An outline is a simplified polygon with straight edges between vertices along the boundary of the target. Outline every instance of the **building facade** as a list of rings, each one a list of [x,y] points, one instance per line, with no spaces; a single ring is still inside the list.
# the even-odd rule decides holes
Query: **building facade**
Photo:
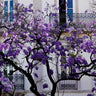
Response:
[[[95,20],[95,17],[92,16],[94,15],[90,16],[90,15],[93,9],[92,6],[93,5],[95,1],[91,2],[93,1],[87,0],[68,0],[69,5],[70,6],[66,7],[66,12],[67,16],[66,21],[69,22],[71,21],[76,23],[84,21],[83,22],[85,23]],[[93,78],[92,78],[85,76],[79,81],[73,81],[75,80],[71,81],[73,80],[69,81],[67,80],[60,82],[58,86],[59,90],[59,96],[62,96],[64,93],[64,96],[87,96],[88,93],[91,93],[91,90],[93,86]],[[35,10],[42,9],[40,10],[44,11],[44,9],[46,6],[46,2],[48,2],[50,6],[56,4],[56,8],[57,7],[61,6],[59,4],[59,0],[33,0],[33,2],[31,1],[32,2],[34,7],[32,8]],[[40,74],[38,75],[43,74],[42,77],[46,77],[46,78],[43,79],[46,81],[48,81],[48,78],[46,76],[46,74],[44,70],[47,70],[43,67],[45,66],[41,66],[41,67],[38,73]],[[39,86],[41,93],[42,91],[46,91],[46,92],[51,89],[51,85],[50,82],[48,83],[50,87],[48,88],[50,89],[43,90],[42,86],[43,85],[39,83],[38,86],[39,84],[38,88]],[[85,53],[82,55],[90,60],[90,55]],[[30,92],[25,95],[27,96],[31,96],[31,93]],[[55,17],[51,17],[51,21],[53,21],[54,18],[57,18]],[[59,70],[59,73],[60,75],[62,70],[61,69],[57,69]],[[27,85],[27,87],[26,86],[25,90],[29,90],[27,88],[28,88],[28,85],[27,84],[24,85]],[[51,66],[54,67],[54,72],[56,69],[56,67],[55,66]],[[56,76],[54,76],[56,79],[57,74],[53,74]],[[56,96],[58,96],[58,92],[57,90]],[[46,19],[49,19],[49,23],[50,21],[50,17]],[[59,14],[59,11],[56,12]],[[29,2],[28,0],[27,3]],[[41,79],[37,80],[38,81]],[[51,10],[52,12],[52,9]]]

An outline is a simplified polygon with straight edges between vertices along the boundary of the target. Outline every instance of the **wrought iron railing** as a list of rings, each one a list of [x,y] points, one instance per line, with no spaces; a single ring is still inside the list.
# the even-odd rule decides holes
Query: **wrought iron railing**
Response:
[[[77,90],[78,88],[78,82],[75,80],[63,80],[65,81],[60,81],[59,85],[59,89],[62,90]]]
[[[78,81],[76,80],[62,80],[64,81],[60,81],[59,84],[59,90],[78,90]],[[61,77],[61,75],[59,75],[59,80]]]
[[[10,79],[15,83],[16,90],[24,90],[24,75],[20,74],[13,74],[15,75],[10,75],[9,78]]]
[[[81,22],[83,24],[88,24],[86,23],[96,21],[96,13],[76,13],[70,14],[72,13],[64,15],[63,12],[60,16],[62,17],[59,17],[59,14],[55,15],[57,16],[50,15],[49,20],[49,22],[54,22],[55,18],[56,19],[60,20],[58,19],[61,18],[61,19],[64,18],[65,15],[66,17],[65,20],[66,18],[66,23],[70,23],[71,22],[76,23],[76,24]]]
[[[94,13],[75,13],[71,16],[74,16],[72,17],[73,19],[72,23],[77,24],[77,27],[81,27],[86,28],[86,24],[91,23],[92,24],[95,20],[96,22],[96,14]],[[67,15],[67,22],[69,23],[70,22],[70,18],[68,17],[71,17]],[[70,15],[70,14],[69,13],[69,15]]]
[[[64,17],[66,19],[66,23],[70,23],[71,22],[76,23],[76,24],[81,22],[82,24],[88,24],[86,23],[96,21],[96,13],[72,13],[74,14],[70,13],[71,14],[67,13],[69,14],[66,13],[66,15],[63,13],[59,15],[59,13],[55,14],[54,12],[54,14],[50,14],[48,18],[47,17],[47,22],[49,18],[49,22],[54,22],[55,18],[56,20],[57,18],[58,22],[60,17],[62,21],[62,17],[64,20]],[[5,17],[2,13],[0,16],[0,20],[4,23],[4,21],[6,17],[6,15]],[[10,15],[8,15],[8,18],[10,18]],[[65,16],[66,16],[67,17],[65,17]],[[85,25],[83,25],[83,26],[84,26]]]

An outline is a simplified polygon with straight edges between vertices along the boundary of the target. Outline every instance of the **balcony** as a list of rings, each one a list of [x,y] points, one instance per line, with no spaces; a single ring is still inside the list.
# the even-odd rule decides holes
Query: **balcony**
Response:
[[[6,78],[9,78],[10,81],[14,82],[15,88],[15,92],[16,96],[19,95],[17,96],[21,95],[19,96],[24,96],[25,93],[26,95],[26,91],[24,89],[24,75],[20,74],[16,74],[12,75],[5,75]],[[8,93],[7,93],[4,91],[2,91],[2,95],[0,96],[9,96]],[[2,85],[3,83],[6,87],[7,83],[6,82],[2,82]],[[14,87],[13,86],[13,88],[14,88]],[[10,93],[10,92],[9,91],[9,93]]]
[[[65,18],[68,25],[70,22],[76,24],[74,23],[78,24],[77,23],[82,23],[77,25],[79,26],[76,27],[87,27],[85,25],[90,22],[91,23],[94,21],[96,21],[96,14],[94,13],[75,13],[71,14],[66,14],[66,18]],[[49,18],[49,22],[54,22],[55,19],[59,20],[59,14],[58,14],[55,16],[50,15]],[[60,18],[62,18],[60,19],[64,18],[64,14],[62,13]]]
[[[67,14],[66,18],[67,16],[67,22],[71,20],[69,19],[71,18],[74,20],[72,21],[76,23],[80,22],[85,23],[85,24],[89,22],[92,22],[96,20],[96,14],[94,13],[75,13],[71,14]],[[70,17],[71,15],[73,17]]]

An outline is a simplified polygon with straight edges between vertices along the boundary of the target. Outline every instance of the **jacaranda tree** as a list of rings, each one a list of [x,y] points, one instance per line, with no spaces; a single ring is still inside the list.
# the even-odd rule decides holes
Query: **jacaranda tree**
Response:
[[[5,21],[7,22],[1,21],[5,19],[0,20],[0,31],[2,31],[3,32],[2,37],[0,44],[0,68],[1,66],[0,75],[0,81],[2,81],[0,85],[0,88],[8,93],[13,96],[12,92],[12,88],[14,85],[14,83],[4,76],[3,71],[3,69],[5,65],[7,66],[11,65],[14,69],[10,74],[15,74],[16,70],[23,74],[28,80],[31,86],[30,87],[30,91],[36,95],[37,96],[45,96],[44,91],[42,94],[38,89],[38,87],[36,82],[34,78],[39,78],[38,70],[41,65],[44,65],[46,70],[44,71],[47,73],[48,82],[42,84],[42,87],[45,89],[49,87],[48,84],[49,81],[51,84],[50,96],[55,96],[57,85],[60,81],[67,80],[80,80],[84,75],[96,77],[95,66],[96,68],[96,56],[95,58],[96,50],[96,41],[95,37],[96,35],[95,30],[96,22],[89,23],[85,26],[87,30],[83,30],[83,28],[77,28],[77,26],[71,26],[67,25],[63,27],[63,23],[61,26],[58,21],[59,20],[54,20],[54,22],[48,22],[46,24],[46,20],[45,18],[49,13],[44,17],[44,13],[40,11],[41,10],[36,11],[37,14],[34,13],[36,12],[32,9],[33,4],[30,4],[28,8],[26,8],[22,5],[18,4],[15,8],[14,11],[15,9],[13,16],[13,22]],[[53,65],[61,67],[65,69],[69,68],[72,70],[71,71],[64,74],[65,75],[60,78],[54,79],[54,74],[57,70],[54,71],[54,68],[51,67],[53,63],[52,62],[57,59],[54,57],[59,57],[58,60],[58,64],[57,62]],[[80,54],[84,54],[82,53],[89,53],[90,57],[90,62],[87,61],[87,58],[85,58]],[[62,64],[61,56],[67,58],[65,64]],[[53,17],[58,15],[55,13],[50,13]],[[61,42],[61,36],[62,36],[66,39],[62,40],[65,42]],[[8,85],[3,85],[5,84],[2,82],[4,82]],[[96,90],[95,89],[94,87],[92,91]],[[55,5],[51,6],[55,8]],[[21,56],[23,58],[18,58]],[[91,94],[87,95],[91,96]],[[24,62],[21,61],[25,60],[24,61]]]

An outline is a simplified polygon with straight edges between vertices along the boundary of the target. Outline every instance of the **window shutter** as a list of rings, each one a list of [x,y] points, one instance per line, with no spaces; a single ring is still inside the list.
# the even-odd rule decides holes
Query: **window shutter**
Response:
[[[68,3],[68,8],[67,10],[69,21],[71,21],[72,23],[73,19],[73,0],[69,0],[67,1]]]
[[[8,19],[8,1],[4,1],[4,11],[5,21],[4,19],[5,23]]]
[[[13,21],[13,0],[11,0],[10,3],[10,21]]]

